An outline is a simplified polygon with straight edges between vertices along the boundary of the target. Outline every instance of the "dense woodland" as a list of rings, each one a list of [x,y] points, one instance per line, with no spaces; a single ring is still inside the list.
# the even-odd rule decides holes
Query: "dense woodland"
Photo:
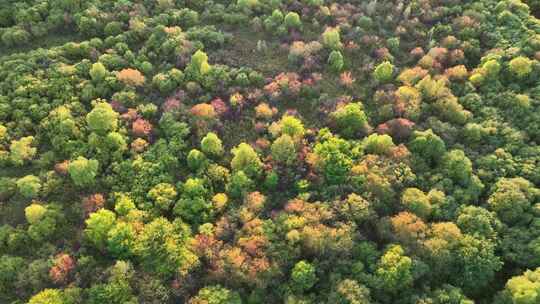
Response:
[[[192,304],[536,304],[540,303],[540,29],[539,0],[293,0],[0,0],[0,303],[61,304],[187,303]]]

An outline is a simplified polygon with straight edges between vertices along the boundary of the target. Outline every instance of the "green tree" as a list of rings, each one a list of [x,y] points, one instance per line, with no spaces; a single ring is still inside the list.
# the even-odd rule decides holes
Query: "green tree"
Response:
[[[284,24],[287,28],[288,29],[300,29],[302,25],[302,23],[298,14],[299,13],[294,12],[290,12],[286,14],[284,18]]]
[[[369,154],[373,154],[384,155],[389,153],[395,146],[392,139],[393,138],[386,134],[378,135],[380,134],[372,134],[363,140],[364,151]]]
[[[223,147],[222,142],[216,134],[212,132],[209,132],[201,141],[201,148],[202,152],[210,156],[212,156],[217,158],[222,156],[223,152]]]
[[[237,198],[241,198],[248,192],[252,191],[255,185],[253,180],[241,170],[234,173],[231,178],[230,182],[227,184],[226,189],[229,194],[233,197]]]
[[[208,62],[208,57],[206,53],[201,50],[197,50],[192,56],[190,66],[195,70],[198,75],[202,75],[206,74],[211,70],[211,66]]]
[[[375,273],[378,280],[380,281],[383,291],[393,293],[397,293],[411,287],[413,282],[412,263],[412,259],[405,255],[405,253],[402,247],[398,245],[391,245],[380,259]]]
[[[107,132],[116,130],[118,123],[118,113],[113,110],[110,104],[103,102],[97,102],[94,106],[93,110],[86,115],[86,121],[90,130],[95,132],[100,135],[105,135]]]
[[[15,282],[18,274],[25,264],[25,260],[20,257],[11,256],[7,255],[2,255],[0,258],[0,295],[6,295],[11,294]]]
[[[393,79],[394,69],[394,65],[387,61],[386,61],[376,66],[373,75],[376,80],[381,83],[385,83],[389,82]]]
[[[293,116],[288,115],[284,115],[280,121],[279,124],[281,133],[287,135],[288,135],[295,139],[300,138],[304,135],[305,130],[302,121],[297,118]]]
[[[296,161],[297,157],[295,144],[293,140],[290,136],[285,134],[281,136],[274,141],[271,146],[271,154],[273,159],[278,162],[287,165],[291,165]]]
[[[520,57],[513,58],[509,63],[509,69],[511,73],[515,75],[519,78],[523,78],[529,75],[532,71],[532,69],[533,61],[528,58],[523,56],[518,56]]]
[[[467,292],[476,291],[489,285],[494,278],[496,273],[502,268],[502,262],[495,252],[495,245],[492,241],[485,239],[479,239],[466,234],[460,240],[460,244],[456,254],[452,257],[457,264],[455,269],[452,270],[452,277],[455,284],[461,287]]]
[[[502,178],[498,180],[494,187],[493,192],[488,199],[488,208],[496,213],[503,222],[510,224],[520,221],[526,223],[530,220],[532,215],[530,211],[532,207],[540,196],[540,190],[534,187],[532,183],[525,179],[520,177],[514,178]]]
[[[33,198],[37,197],[41,189],[41,183],[39,178],[33,175],[28,175],[18,179],[16,183],[20,193],[25,197],[30,199]]]
[[[355,102],[353,103],[349,103],[344,106],[338,108],[330,115],[335,123],[336,127],[340,134],[348,138],[353,138],[358,137],[359,133],[364,131],[365,132],[368,125],[367,118],[366,114],[364,113],[362,104],[359,102]]]
[[[510,279],[506,284],[504,292],[509,294],[510,297],[513,304],[533,304],[540,303],[540,267],[533,271],[529,270],[525,271],[522,276],[516,276]]]
[[[317,162],[317,166],[324,175],[327,182],[332,185],[336,185],[344,183],[348,178],[348,176],[352,167],[352,160],[350,156],[351,147],[349,142],[343,139],[333,136],[326,140],[315,144],[314,151],[318,158]]]
[[[417,302],[420,303],[446,304],[474,304],[474,302],[466,297],[460,289],[451,285],[444,285],[443,287],[430,292],[428,296],[422,298],[422,302]]]
[[[297,290],[302,291],[308,290],[314,286],[317,281],[316,270],[313,265],[306,261],[301,261],[296,263],[291,273],[291,278],[293,286],[292,287]]]
[[[95,181],[97,175],[99,163],[97,160],[90,159],[80,156],[75,160],[70,162],[68,167],[68,171],[75,185],[82,187],[92,185]]]
[[[92,66],[89,72],[91,79],[97,83],[98,83],[104,80],[108,73],[108,72],[104,65],[100,62],[95,62]]]
[[[245,143],[242,143],[232,150],[233,157],[231,161],[231,167],[234,172],[243,171],[248,175],[254,177],[258,176],[262,169],[263,164],[260,159],[257,153],[250,145]]]
[[[361,284],[354,280],[348,279],[344,279],[337,284],[334,289],[329,295],[327,303],[340,304],[368,304],[372,303],[370,295],[370,290],[365,286]]]
[[[189,168],[195,172],[206,167],[207,161],[205,154],[200,151],[196,149],[192,149],[188,154],[187,159],[187,163]]]
[[[13,140],[10,145],[10,158],[13,163],[21,167],[26,161],[31,160],[35,156],[37,152],[37,148],[31,146],[34,141],[34,137],[30,136],[26,136],[28,137],[23,137],[18,140]]]
[[[159,217],[146,225],[136,239],[135,252],[142,265],[146,271],[153,272],[161,276],[168,278],[175,274],[184,274],[199,263],[196,255],[190,251],[187,245],[190,235],[189,227],[177,220],[174,224],[164,218]]]
[[[32,204],[25,208],[25,216],[29,224],[33,224],[38,222],[44,216],[47,211],[47,209],[43,206],[39,204],[33,203]]]
[[[191,304],[241,304],[242,301],[238,293],[225,288],[219,285],[215,285],[202,288],[195,297],[191,298],[188,303]]]
[[[155,186],[150,190],[148,194],[148,198],[152,200],[157,208],[164,211],[169,210],[173,203],[177,195],[176,190],[174,186],[168,183],[160,183]]]
[[[413,133],[413,137],[408,146],[411,152],[417,155],[419,159],[423,160],[429,164],[435,164],[441,159],[444,154],[446,150],[446,146],[443,140],[430,129],[424,131],[416,131]]]
[[[117,195],[114,208],[116,212],[117,213],[122,216],[124,216],[128,214],[131,210],[135,210],[136,208],[135,204],[131,198],[128,195],[121,193]]]
[[[465,186],[469,185],[472,175],[472,163],[470,159],[466,156],[463,150],[455,149],[444,154],[441,164],[442,170],[444,175],[452,180],[456,183],[460,185]]]
[[[341,38],[340,34],[340,30],[339,27],[329,27],[325,29],[325,30],[322,34],[322,41],[324,46],[330,49],[334,50],[338,50],[342,48]]]
[[[114,256],[118,258],[123,259],[129,258],[133,256],[136,236],[136,232],[131,223],[127,223],[122,221],[117,221],[115,225],[107,232],[107,250]]]
[[[464,232],[479,238],[485,238],[495,240],[497,237],[497,230],[501,229],[501,224],[500,222],[494,213],[489,211],[484,208],[477,206],[464,206],[459,209],[456,221],[455,221],[460,230]]]
[[[92,245],[101,250],[105,250],[107,243],[108,235],[111,229],[115,226],[116,220],[116,215],[112,211],[105,209],[101,209],[96,212],[92,213],[86,221],[86,227],[84,231],[84,234],[86,238]]]
[[[428,196],[424,192],[419,189],[415,188],[407,188],[403,193],[401,198],[401,202],[404,207],[408,210],[420,217],[424,219],[428,218],[432,212],[432,208],[430,200]]]
[[[45,289],[32,297],[29,301],[28,304],[67,304],[63,296],[61,291],[57,289]]]
[[[333,50],[330,54],[328,58],[328,65],[330,66],[331,70],[335,72],[339,72],[343,69],[344,65],[344,60],[343,56],[340,51],[336,50]]]

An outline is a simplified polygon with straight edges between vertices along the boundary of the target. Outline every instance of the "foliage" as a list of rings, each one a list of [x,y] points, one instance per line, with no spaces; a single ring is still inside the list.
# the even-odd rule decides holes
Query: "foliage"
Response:
[[[125,303],[309,303],[482,304],[539,303],[538,270],[540,263],[540,62],[539,0],[404,1],[263,0],[209,1],[0,0],[0,303]]]
[[[94,107],[92,111],[87,114],[86,119],[89,129],[101,135],[105,135],[108,131],[112,131],[116,130],[118,122],[117,121],[118,114],[116,113],[108,103],[102,102],[97,102]]]
[[[305,261],[301,261],[295,264],[292,270],[291,277],[293,288],[300,290],[309,290],[315,284],[317,280],[315,267],[309,263]]]
[[[210,156],[216,157],[220,157],[223,153],[223,149],[222,142],[216,134],[212,132],[209,132],[201,141],[201,148],[202,152]]]
[[[354,103],[350,103],[339,108],[331,114],[331,118],[335,120],[337,130],[344,136],[348,138],[354,138],[359,133],[366,130],[367,124],[367,117],[363,110],[362,104],[359,102]]]
[[[392,80],[394,71],[394,67],[390,62],[386,61],[376,66],[378,67],[375,68],[375,69],[373,73],[374,78],[378,81],[382,83],[384,83],[388,82]]]
[[[26,176],[21,178],[17,180],[17,187],[22,195],[27,198],[34,198],[38,195],[41,188],[42,187],[40,179],[37,177],[32,175],[28,175]]]
[[[262,168],[262,163],[256,151],[249,145],[245,143],[241,143],[235,148],[231,151],[233,155],[231,162],[231,168],[235,171],[242,171],[251,176],[257,176],[260,172]]]
[[[81,187],[91,185],[93,184],[97,175],[99,163],[97,160],[91,159],[87,159],[81,156],[74,160],[69,163],[68,167],[68,171],[70,176],[75,184]]]

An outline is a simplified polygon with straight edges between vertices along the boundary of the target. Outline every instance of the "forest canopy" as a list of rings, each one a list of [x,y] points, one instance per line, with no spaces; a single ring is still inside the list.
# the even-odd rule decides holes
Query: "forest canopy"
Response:
[[[192,304],[540,304],[540,19],[539,0],[156,0],[0,0],[0,303],[69,304],[187,303]]]

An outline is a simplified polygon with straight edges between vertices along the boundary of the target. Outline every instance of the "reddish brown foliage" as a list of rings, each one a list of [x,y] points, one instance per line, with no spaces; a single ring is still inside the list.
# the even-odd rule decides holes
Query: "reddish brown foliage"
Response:
[[[54,168],[55,172],[61,175],[67,175],[68,171],[69,162],[70,161],[66,160],[65,161],[55,164]]]
[[[407,119],[401,118],[396,118],[398,119],[393,119],[379,125],[376,130],[378,134],[387,134],[391,136],[398,141],[403,141],[409,138],[411,134],[414,127],[415,123]]]
[[[62,284],[67,282],[69,274],[75,267],[75,262],[73,258],[67,254],[59,254],[55,259],[54,264],[51,268],[49,272],[49,276],[54,283],[58,284]]]
[[[221,116],[227,114],[229,110],[229,108],[224,101],[220,98],[217,98],[211,101],[211,105],[213,106],[214,110],[217,114]]]
[[[181,104],[181,102],[179,99],[172,97],[170,97],[166,99],[167,100],[163,103],[162,108],[163,112],[169,112],[174,111],[180,108]]]
[[[394,233],[395,238],[406,245],[411,245],[415,243],[424,239],[426,235],[428,226],[420,218],[413,214],[408,212],[401,212],[390,219]]]
[[[86,215],[87,215],[96,211],[104,207],[105,201],[104,196],[100,193],[96,193],[84,198],[83,197],[82,203],[83,201],[83,209]]]
[[[140,137],[146,137],[150,135],[152,131],[153,127],[151,123],[144,119],[140,118],[139,117],[132,125],[132,132],[135,136]]]

